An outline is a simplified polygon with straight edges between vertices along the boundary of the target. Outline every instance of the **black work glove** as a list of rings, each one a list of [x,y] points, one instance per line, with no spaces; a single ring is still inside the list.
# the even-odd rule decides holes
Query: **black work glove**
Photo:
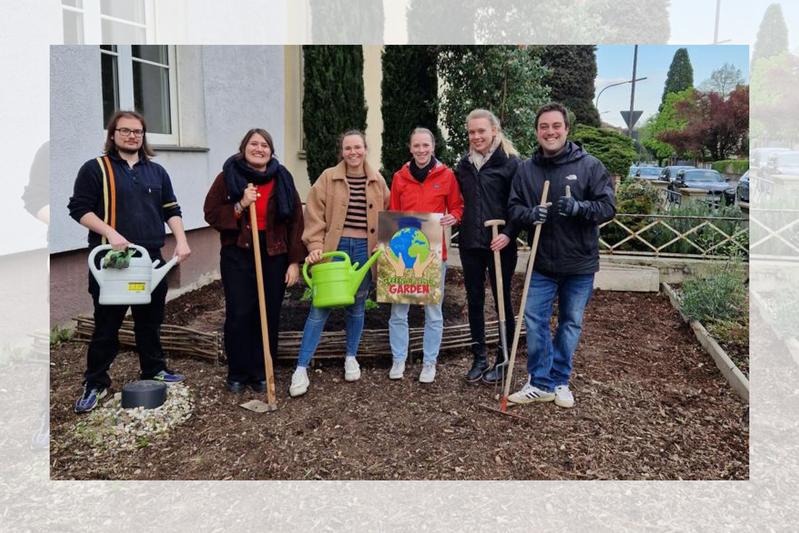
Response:
[[[576,216],[580,211],[581,203],[570,196],[564,196],[559,198],[558,203],[558,211],[561,216]]]
[[[548,205],[537,205],[531,209],[531,223],[535,225],[543,224],[546,220],[548,215]]]

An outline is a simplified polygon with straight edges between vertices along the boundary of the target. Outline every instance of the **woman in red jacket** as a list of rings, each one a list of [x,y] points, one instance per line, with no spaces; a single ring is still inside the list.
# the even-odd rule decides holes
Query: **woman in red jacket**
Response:
[[[444,227],[454,225],[460,221],[463,211],[463,201],[458,183],[451,169],[434,157],[435,140],[431,131],[425,128],[416,128],[411,134],[409,146],[412,159],[393,175],[390,199],[390,210],[400,211],[443,213],[440,224]],[[443,251],[441,288],[442,292],[440,304],[425,305],[425,322],[423,344],[423,367],[418,380],[423,383],[432,383],[435,379],[437,359],[443,331],[442,307],[446,266],[446,247]],[[389,375],[390,380],[403,378],[409,342],[408,319],[409,304],[393,304],[389,323],[390,343],[392,351],[393,363]]]
[[[225,311],[224,338],[228,364],[227,389],[235,393],[242,392],[248,383],[255,392],[265,392],[265,375],[253,246],[260,246],[270,350],[272,357],[276,357],[280,323],[280,310],[286,287],[295,284],[299,278],[299,265],[307,255],[301,237],[304,225],[301,201],[290,173],[274,156],[274,144],[271,135],[263,129],[253,128],[246,133],[240,144],[238,153],[228,158],[208,193],[204,205],[205,220],[221,234],[220,270],[225,296]],[[248,211],[250,205],[255,205],[259,242],[254,244]]]

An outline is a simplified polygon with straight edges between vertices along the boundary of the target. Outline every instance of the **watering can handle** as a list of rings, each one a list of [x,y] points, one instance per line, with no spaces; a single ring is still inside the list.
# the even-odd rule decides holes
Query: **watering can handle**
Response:
[[[88,258],[88,264],[91,271],[95,276],[95,279],[99,275],[100,269],[96,267],[94,259],[97,254],[102,251],[109,250],[113,248],[111,245],[105,244],[107,245],[100,245],[92,249]],[[133,248],[139,251],[143,257],[148,257],[149,259],[149,254],[146,249],[138,245],[134,244],[131,244],[127,247]]]
[[[333,251],[329,252],[326,252],[321,255],[322,260],[323,259],[331,257],[340,257],[348,263],[350,262],[350,258],[345,252],[337,251]],[[305,280],[309,288],[312,284],[311,278],[308,273],[309,263],[305,262],[303,266],[302,273]]]

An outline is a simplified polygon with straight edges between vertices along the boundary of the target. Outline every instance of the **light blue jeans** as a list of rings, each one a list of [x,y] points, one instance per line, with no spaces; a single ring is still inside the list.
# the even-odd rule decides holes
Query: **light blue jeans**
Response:
[[[446,263],[442,263],[441,297],[440,304],[424,305],[425,316],[423,342],[423,364],[436,364],[443,332],[443,316],[442,311],[446,271]],[[392,303],[389,325],[389,335],[393,361],[404,361],[408,355],[409,338],[408,315],[410,304]]]
[[[371,272],[368,270],[355,295],[355,302],[346,308],[346,356],[356,356],[360,342],[364,323],[365,305],[371,280]],[[297,367],[308,367],[318,345],[326,322],[333,308],[318,308],[312,305],[303,330],[303,336],[299,350]],[[337,248],[338,251],[342,251],[348,254],[353,264],[357,262],[363,265],[368,260],[367,239],[342,237]],[[332,260],[340,260],[338,257]]]
[[[531,384],[545,391],[552,391],[555,386],[567,385],[571,374],[573,355],[580,338],[584,310],[592,294],[594,274],[581,275],[547,276],[534,271],[525,308],[524,320],[527,331],[528,358],[527,367]],[[558,299],[558,326],[553,340],[550,330],[550,321],[553,305],[556,295]]]

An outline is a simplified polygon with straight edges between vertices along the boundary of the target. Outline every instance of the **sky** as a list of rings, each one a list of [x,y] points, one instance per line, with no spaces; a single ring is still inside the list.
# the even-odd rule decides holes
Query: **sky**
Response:
[[[597,49],[597,76],[595,84],[600,116],[603,121],[618,127],[625,127],[620,111],[630,109],[631,83],[608,88],[599,94],[601,90],[610,84],[631,79],[634,53],[634,45],[599,45]],[[635,92],[634,109],[644,111],[636,126],[641,126],[649,116],[657,112],[661,99],[669,67],[679,45],[639,45],[638,52],[636,78],[648,78],[635,84]],[[748,45],[724,45],[700,45],[686,46],[694,74],[694,86],[699,86],[704,80],[708,79],[713,71],[728,62],[740,69],[745,83],[749,82]]]

